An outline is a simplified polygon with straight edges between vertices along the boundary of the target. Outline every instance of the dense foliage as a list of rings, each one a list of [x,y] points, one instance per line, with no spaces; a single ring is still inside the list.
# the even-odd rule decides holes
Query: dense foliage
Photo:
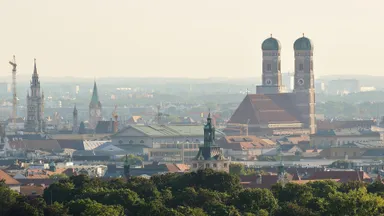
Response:
[[[271,189],[245,189],[240,184],[239,178],[235,175],[207,170],[183,174],[171,174],[157,175],[149,179],[134,177],[127,181],[120,179],[103,180],[98,178],[91,179],[83,175],[73,176],[68,179],[62,179],[45,190],[43,197],[29,198],[22,196],[8,188],[4,183],[0,183],[0,215],[41,215],[58,216],[69,215],[80,216],[103,215],[132,215],[145,216],[152,215],[181,216],[185,215],[190,216],[221,216],[225,215],[238,216],[244,215],[251,216],[266,216],[271,215],[284,216],[349,215],[380,215],[384,213],[384,185],[380,182],[369,183],[353,182],[342,184],[332,181],[318,181],[302,184],[288,183],[283,186],[278,184]]]

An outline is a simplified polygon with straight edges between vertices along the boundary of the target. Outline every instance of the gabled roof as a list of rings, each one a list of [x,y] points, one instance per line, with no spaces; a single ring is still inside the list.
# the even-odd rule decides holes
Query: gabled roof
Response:
[[[262,139],[255,136],[225,136],[217,141],[216,143],[221,147],[225,149],[240,150],[253,149],[266,148],[270,148],[274,147],[274,145],[272,141],[268,142],[267,139]]]
[[[363,171],[354,171],[344,170],[342,171],[318,171],[314,173],[309,178],[310,180],[321,179],[340,179],[341,182],[354,181],[360,181],[369,180],[371,179],[368,174]]]
[[[249,119],[249,124],[259,124],[282,123],[300,123],[299,117],[300,115],[294,102],[294,94],[290,93],[282,93],[278,94],[270,94],[266,95],[262,94],[250,94],[246,96],[234,113],[230,119],[228,123],[246,124]]]
[[[96,134],[100,134],[113,133],[115,130],[115,126],[114,121],[98,121],[97,125],[95,129]]]
[[[69,140],[57,140],[61,148],[64,149],[64,148],[67,149],[84,150],[83,140],[75,140],[77,139],[73,140],[71,139]]]
[[[20,181],[19,183],[16,179],[13,178],[5,172],[2,170],[0,170],[0,180],[5,180],[5,184],[8,185],[20,185]]]

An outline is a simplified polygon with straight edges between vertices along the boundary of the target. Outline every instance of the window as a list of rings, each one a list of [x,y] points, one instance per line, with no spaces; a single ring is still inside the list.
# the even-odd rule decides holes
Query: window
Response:
[[[210,164],[208,162],[206,165],[206,168],[210,168]]]
[[[195,162],[193,165],[193,168],[197,168],[197,164]]]
[[[217,168],[217,164],[216,163],[212,165],[214,166],[212,167]]]
[[[224,163],[224,168],[227,168],[228,164],[227,166],[227,163]]]
[[[304,64],[299,64],[299,69],[300,71],[304,70],[303,65]]]
[[[140,143],[143,144],[144,144],[144,140],[141,140]]]
[[[123,141],[121,140],[118,141],[119,144],[123,144]]]
[[[267,64],[267,71],[271,71],[271,64]]]
[[[134,142],[135,141],[131,140],[130,139],[129,144],[134,144]]]

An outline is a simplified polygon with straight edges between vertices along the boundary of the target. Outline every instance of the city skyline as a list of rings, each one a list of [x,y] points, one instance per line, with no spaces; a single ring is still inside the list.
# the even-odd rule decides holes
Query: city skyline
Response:
[[[374,43],[384,37],[384,33],[379,27],[384,16],[379,11],[384,4],[377,0],[366,4],[360,1],[341,1],[335,2],[327,1],[308,3],[302,0],[270,2],[244,1],[240,2],[226,1],[195,1],[191,3],[169,0],[158,2],[122,2],[118,4],[84,1],[80,2],[68,1],[64,4],[50,3],[41,1],[27,2],[1,2],[0,24],[7,30],[2,36],[0,58],[4,63],[0,65],[1,76],[10,74],[8,62],[15,54],[18,62],[18,75],[30,74],[33,59],[38,58],[41,77],[81,76],[86,77],[186,77],[195,78],[218,77],[252,77],[261,75],[261,42],[272,34],[282,43],[282,72],[293,71],[293,42],[304,33],[315,43],[316,74],[320,76],[334,74],[360,74],[381,75],[380,50],[384,48],[383,43]]]

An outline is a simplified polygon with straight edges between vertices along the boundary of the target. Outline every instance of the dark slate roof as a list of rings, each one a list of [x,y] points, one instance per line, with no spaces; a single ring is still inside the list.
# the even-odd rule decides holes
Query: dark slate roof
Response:
[[[45,135],[37,134],[26,134],[20,135],[22,134],[18,134],[16,135],[7,135],[7,139],[8,137],[9,141],[11,141],[15,139],[20,140],[45,140],[47,139]]]
[[[249,124],[258,124],[281,123],[300,123],[300,114],[296,106],[294,98],[295,95],[291,93],[282,93],[278,94],[270,94],[266,95],[262,94],[250,94],[246,96],[234,113],[231,117],[228,123],[246,124],[249,118]]]
[[[18,149],[38,150],[45,150],[50,151],[57,150],[61,150],[61,148],[57,140],[21,140],[17,141],[10,141],[9,144],[11,148]]]
[[[95,133],[100,134],[113,133],[115,129],[115,126],[114,121],[98,121],[97,125],[95,129]]]
[[[377,149],[367,149],[362,155],[362,156],[371,157],[380,157],[384,156],[384,148],[381,148]]]

